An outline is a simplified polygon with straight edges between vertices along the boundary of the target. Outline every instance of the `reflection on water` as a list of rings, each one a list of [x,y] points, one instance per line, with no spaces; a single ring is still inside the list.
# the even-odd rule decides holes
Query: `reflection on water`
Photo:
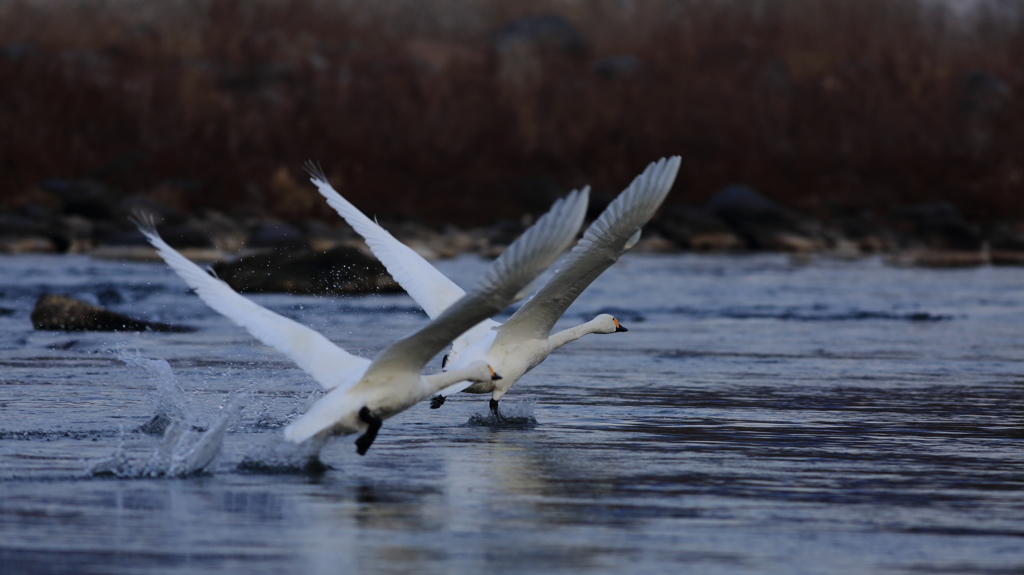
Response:
[[[327,444],[319,473],[294,473],[300,453],[280,441],[280,426],[307,407],[316,386],[291,364],[203,306],[161,265],[96,262],[80,257],[0,258],[0,309],[0,363],[0,571],[7,573],[263,572],[510,573],[537,572],[852,573],[1017,573],[1024,564],[1024,270],[991,268],[942,271],[886,268],[876,261],[791,263],[785,257],[627,257],[600,279],[567,314],[564,327],[609,310],[631,329],[625,334],[590,336],[558,351],[503,398],[502,410],[524,421],[504,426],[489,417],[486,396],[456,395],[437,411],[424,404],[388,421],[367,457],[356,456],[351,436]],[[322,331],[345,348],[368,355],[426,321],[405,296],[329,299],[274,295],[254,299]],[[167,436],[137,431],[160,410],[187,415],[195,428],[213,429],[237,389],[248,398],[239,420],[221,426],[222,452],[202,473],[185,478],[96,478],[86,472],[90,463],[118,452],[128,462],[147,462]],[[186,334],[74,334],[33,332],[28,317],[33,301],[46,290],[81,297],[145,319],[193,325],[200,331]],[[486,264],[469,258],[441,263],[457,282],[470,283]],[[118,360],[119,348],[146,359],[153,377]],[[181,395],[153,397],[160,385]]]

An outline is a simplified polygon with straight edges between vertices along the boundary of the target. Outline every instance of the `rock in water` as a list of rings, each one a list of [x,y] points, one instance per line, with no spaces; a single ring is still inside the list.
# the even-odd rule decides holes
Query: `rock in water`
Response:
[[[192,331],[192,328],[138,320],[68,297],[54,294],[46,294],[39,298],[31,315],[34,328],[38,330],[77,331],[140,331],[183,332]]]
[[[326,295],[342,295],[384,292],[400,292],[401,288],[386,271],[381,263],[352,247],[340,246],[325,252],[317,253],[305,250],[260,254],[244,257],[232,262],[219,263],[214,266],[215,274],[237,291],[254,293],[267,292],[283,292],[297,294]]]
[[[740,184],[726,187],[713,196],[706,206],[705,210],[723,221],[753,249],[762,249],[801,252],[812,251],[823,247],[818,236],[818,224],[808,218],[804,218],[777,204],[749,186]]]
[[[904,237],[904,243],[912,247],[919,245],[930,249],[949,250],[978,251],[982,249],[984,241],[977,227],[969,223],[952,204],[945,202],[932,202],[913,206],[896,211],[891,215],[898,230]]]

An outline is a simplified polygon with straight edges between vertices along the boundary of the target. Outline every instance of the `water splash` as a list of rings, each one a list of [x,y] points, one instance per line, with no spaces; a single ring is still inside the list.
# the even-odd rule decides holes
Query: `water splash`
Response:
[[[187,421],[173,421],[166,430],[163,438],[143,469],[143,475],[153,477],[163,476],[180,477],[188,476],[203,471],[216,457],[222,449],[224,438],[230,426],[237,421],[249,398],[248,393],[233,393],[216,420],[206,431],[199,431]]]
[[[126,453],[125,444],[125,432],[123,427],[121,427],[117,447],[112,455],[107,457],[86,462],[88,474],[94,476],[115,476],[120,477],[133,476],[137,473],[131,465]]]
[[[154,416],[146,423],[139,427],[139,431],[153,435],[159,435],[164,434],[172,423],[178,421],[192,421],[192,416],[185,390],[179,385],[171,367],[167,361],[162,359],[152,359],[143,357],[137,352],[133,352],[122,348],[115,351],[116,358],[129,366],[143,369],[156,384],[156,389],[152,396],[154,411]]]
[[[497,416],[490,411],[473,414],[466,423],[470,426],[481,426],[495,428],[520,428],[533,427],[537,425],[537,421],[534,415],[534,409],[535,401],[531,399],[524,399],[510,406],[504,406],[500,411],[501,415]]]
[[[250,397],[249,392],[238,392],[231,394],[214,422],[206,429],[199,427],[189,408],[184,390],[178,385],[175,375],[166,360],[145,358],[119,349],[117,358],[129,365],[143,368],[158,385],[154,400],[156,415],[138,431],[155,434],[158,425],[163,438],[143,466],[136,466],[129,458],[125,450],[123,430],[117,448],[111,456],[90,462],[87,466],[87,473],[94,476],[113,476],[125,478],[156,477],[183,477],[202,472],[213,462],[222,449],[224,440],[228,430],[239,418]]]

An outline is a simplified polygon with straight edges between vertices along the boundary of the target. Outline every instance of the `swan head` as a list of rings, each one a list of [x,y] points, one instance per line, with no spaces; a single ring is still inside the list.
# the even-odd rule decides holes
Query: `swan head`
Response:
[[[620,332],[624,332],[629,331],[624,327],[623,327],[615,317],[609,314],[599,314],[592,322],[594,325],[594,333],[606,334]]]
[[[493,381],[502,379],[488,363],[484,361],[475,361],[466,368],[468,372],[465,380],[477,382]]]

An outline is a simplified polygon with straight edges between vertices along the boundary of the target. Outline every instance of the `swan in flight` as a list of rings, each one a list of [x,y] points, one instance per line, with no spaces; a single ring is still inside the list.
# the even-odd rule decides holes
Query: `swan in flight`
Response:
[[[285,439],[298,443],[317,437],[363,433],[356,441],[358,454],[364,455],[374,440],[383,421],[444,388],[462,381],[477,382],[497,381],[501,377],[483,360],[473,361],[449,371],[423,377],[421,373],[427,362],[459,335],[526,295],[528,286],[570,246],[582,225],[588,201],[588,191],[572,193],[558,202],[514,243],[489,267],[475,287],[455,301],[420,330],[388,346],[371,361],[348,353],[314,330],[275,313],[242,296],[173,249],[160,238],[151,219],[137,218],[138,227],[164,260],[206,304],[248,331],[256,338],[286,355],[328,391],[308,411],[284,428]]]
[[[604,334],[627,331],[612,315],[602,313],[589,322],[552,334],[554,325],[581,292],[639,240],[641,227],[650,220],[672,187],[680,164],[679,155],[651,163],[593,222],[550,280],[503,325],[489,318],[453,340],[451,352],[443,359],[442,368],[459,369],[474,361],[485,360],[503,375],[501,380],[457,383],[444,389],[432,400],[431,407],[440,407],[447,395],[461,391],[473,393],[491,393],[490,410],[499,418],[498,402],[511,386],[561,346],[592,333]],[[307,162],[306,167],[312,182],[327,201],[365,240],[369,247],[393,277],[426,312],[431,319],[440,315],[466,293],[417,253],[399,241],[340,195],[330,184],[319,166]]]

